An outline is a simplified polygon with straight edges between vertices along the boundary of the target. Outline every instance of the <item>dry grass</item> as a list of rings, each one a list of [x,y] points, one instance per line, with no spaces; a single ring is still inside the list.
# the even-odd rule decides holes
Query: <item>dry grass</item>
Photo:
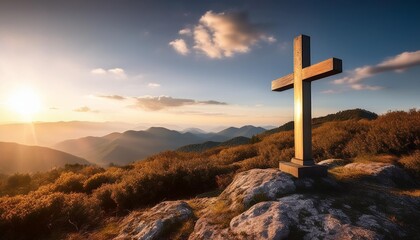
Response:
[[[399,158],[394,155],[384,154],[380,154],[382,155],[366,155],[358,156],[353,159],[354,162],[367,163],[372,162],[389,163],[394,164],[398,162]]]
[[[400,195],[408,196],[413,197],[419,198],[420,196],[420,189],[413,189],[411,190],[394,190],[393,193]]]
[[[343,167],[335,167],[337,168],[330,169],[329,172],[336,180],[346,182],[354,181],[359,180],[364,177],[367,177],[368,175],[367,173],[361,170],[350,169]]]
[[[224,228],[229,227],[230,222],[232,218],[238,215],[244,211],[244,209],[243,208],[237,209],[232,209],[230,208],[230,204],[227,200],[221,199],[219,199],[209,207],[209,212],[207,212],[206,217],[211,221],[209,221],[211,224],[218,225]]]

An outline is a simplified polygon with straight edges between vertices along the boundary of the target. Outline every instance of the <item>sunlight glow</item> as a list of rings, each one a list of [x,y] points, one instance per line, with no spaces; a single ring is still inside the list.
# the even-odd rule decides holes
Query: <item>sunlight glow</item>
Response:
[[[7,102],[8,107],[13,111],[19,114],[26,120],[31,120],[33,115],[37,113],[41,110],[41,100],[39,96],[33,89],[25,87],[26,88],[21,88],[16,90],[16,91],[11,94]]]

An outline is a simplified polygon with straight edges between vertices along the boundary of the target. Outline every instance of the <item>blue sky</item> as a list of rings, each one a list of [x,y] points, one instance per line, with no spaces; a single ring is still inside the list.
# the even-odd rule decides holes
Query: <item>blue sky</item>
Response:
[[[32,121],[68,121],[73,120],[106,121],[203,127],[252,124],[257,125],[278,125],[293,119],[293,91],[270,92],[271,81],[292,72],[293,53],[292,42],[295,35],[304,34],[311,36],[312,64],[335,56],[343,60],[343,73],[312,83],[313,117],[351,108],[362,108],[380,113],[390,110],[405,110],[419,107],[420,97],[420,31],[418,27],[420,4],[414,1],[159,1],[43,1],[0,1],[0,123],[18,122],[24,118],[6,103],[18,89],[29,88],[39,97],[40,107],[29,116]]]

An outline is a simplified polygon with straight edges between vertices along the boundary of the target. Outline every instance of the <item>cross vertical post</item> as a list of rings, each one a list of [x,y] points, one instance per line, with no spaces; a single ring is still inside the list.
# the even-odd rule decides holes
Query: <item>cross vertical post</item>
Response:
[[[301,165],[313,165],[314,163],[312,159],[312,149],[311,134],[312,130],[311,121],[311,82],[306,81],[302,81],[302,69],[306,67],[310,66],[310,39],[308,36],[300,35],[294,39],[294,126],[295,158],[291,161]]]
[[[310,61],[310,36],[300,35],[294,39],[294,71],[293,73],[272,81],[272,91],[283,91],[294,87],[294,129],[295,157],[289,162],[280,162],[279,166],[280,170],[291,174],[296,177],[322,177],[327,175],[327,167],[316,165],[312,157],[312,129],[311,106],[311,82],[329,76],[342,72],[342,60],[335,58],[331,58],[322,62],[312,65]]]

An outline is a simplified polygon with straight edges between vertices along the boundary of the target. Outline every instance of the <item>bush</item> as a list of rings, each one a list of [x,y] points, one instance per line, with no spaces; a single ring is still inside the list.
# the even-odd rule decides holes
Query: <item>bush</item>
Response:
[[[414,174],[417,179],[420,179],[420,150],[416,150],[413,154],[402,157],[399,162],[401,165],[411,173]]]
[[[78,192],[83,192],[83,183],[85,179],[85,176],[76,173],[70,172],[64,172],[66,173],[62,173],[60,177],[56,180],[55,185],[55,190],[61,192],[65,193]]]
[[[412,152],[417,149],[420,149],[420,111],[415,110],[411,110],[407,112],[398,111],[394,112],[390,112],[369,123],[369,129],[363,134],[358,134],[345,150],[353,155],[368,154],[390,154],[399,155]]]
[[[348,120],[349,121],[332,122],[326,123],[319,127],[314,129],[312,138],[313,144],[313,156],[315,160],[321,160],[331,158],[346,158],[351,157],[351,153],[344,151],[344,150],[348,143],[351,142],[354,136],[359,134],[363,134],[367,131],[368,127],[368,122],[364,121]]]
[[[13,195],[22,194],[26,194],[32,189],[31,182],[32,179],[30,175],[26,174],[15,174],[9,177],[8,177],[5,185],[3,190],[3,194]]]
[[[95,189],[99,188],[101,185],[106,184],[114,183],[119,178],[109,172],[105,172],[107,173],[98,173],[92,176],[85,181],[84,181],[83,185],[83,189],[88,193],[90,193]]]
[[[2,232],[2,237],[13,239],[24,238],[40,238],[49,234],[54,231],[77,231],[93,227],[101,215],[101,211],[98,206],[98,204],[94,199],[90,198],[84,194],[76,193],[70,194],[56,193],[50,194],[36,193],[32,193],[27,196],[20,195],[13,197],[4,197],[0,199],[0,232]]]

